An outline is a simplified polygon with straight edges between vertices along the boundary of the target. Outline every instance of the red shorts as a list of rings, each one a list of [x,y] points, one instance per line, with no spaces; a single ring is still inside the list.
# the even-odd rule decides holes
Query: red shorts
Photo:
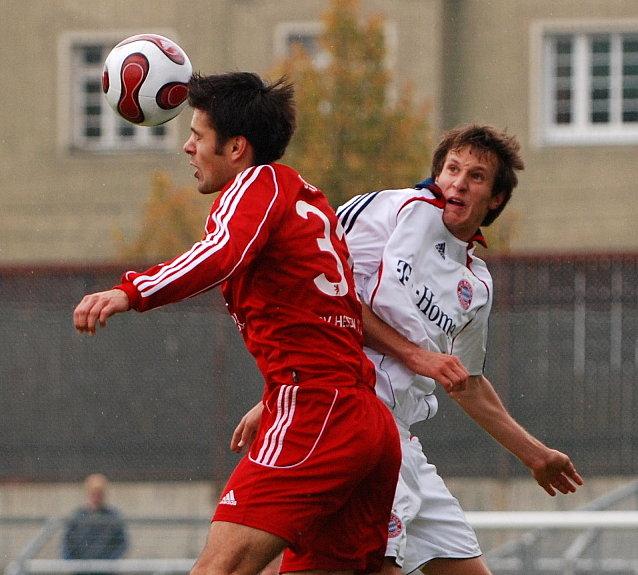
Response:
[[[273,391],[267,400],[258,435],[248,455],[240,461],[223,491],[213,519],[241,524],[274,534],[289,542],[280,571],[287,572],[316,569],[373,572],[381,568],[387,541],[387,529],[401,461],[400,445],[396,425],[390,412],[371,390],[359,387],[325,388],[291,385],[283,385]]]

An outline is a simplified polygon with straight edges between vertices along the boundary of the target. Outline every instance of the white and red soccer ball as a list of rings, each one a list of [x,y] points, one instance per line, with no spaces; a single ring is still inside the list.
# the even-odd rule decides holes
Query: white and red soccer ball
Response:
[[[124,119],[134,124],[148,126],[155,126],[166,122],[177,116],[187,103],[187,85],[192,73],[192,68],[189,58],[182,48],[170,39],[156,34],[140,34],[125,39],[116,45],[105,60],[102,79],[102,88],[107,100],[116,113]]]

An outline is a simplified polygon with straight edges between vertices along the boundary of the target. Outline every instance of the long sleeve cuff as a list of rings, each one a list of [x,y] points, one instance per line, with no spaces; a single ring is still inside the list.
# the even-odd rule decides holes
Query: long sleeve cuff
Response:
[[[118,289],[123,291],[127,294],[129,301],[129,309],[133,309],[138,310],[139,308],[140,295],[136,288],[133,284],[129,282],[125,282],[112,287],[114,289]]]

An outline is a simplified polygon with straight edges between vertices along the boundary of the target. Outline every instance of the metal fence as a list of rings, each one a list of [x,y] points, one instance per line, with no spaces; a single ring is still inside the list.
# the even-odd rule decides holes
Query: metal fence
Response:
[[[260,399],[261,377],[216,292],[145,314],[130,313],[116,317],[94,337],[79,336],[72,327],[72,310],[84,293],[109,288],[120,278],[115,269],[93,270],[47,269],[27,273],[22,270],[0,272],[0,345],[4,351],[0,365],[0,400],[4,417],[0,418],[0,478],[22,480],[74,481],[82,478],[88,471],[99,470],[116,480],[159,479],[225,479],[237,458],[227,449],[231,434],[241,414]]]
[[[513,415],[536,436],[571,455],[582,472],[588,475],[632,475],[638,473],[638,419],[634,416],[638,404],[638,255],[601,255],[574,257],[512,257],[487,261],[495,282],[495,304],[491,316],[486,373]],[[438,393],[440,408],[436,417],[418,428],[429,457],[447,474],[504,477],[527,473],[526,469],[477,428],[444,394]]]
[[[638,481],[633,481],[593,501],[579,510],[566,512],[467,512],[467,518],[476,530],[487,561],[494,575],[628,575],[638,573]],[[126,523],[134,545],[126,559],[112,560],[58,560],[61,534],[65,525],[62,518],[43,520],[39,532],[23,545],[21,550],[6,567],[5,575],[44,575],[86,573],[113,573],[179,575],[189,571],[203,543],[208,527],[208,518],[184,517],[126,517]],[[493,535],[508,541],[495,546]]]
[[[507,529],[510,533],[510,541],[487,550],[486,559],[495,575],[548,575],[552,574],[573,575],[630,575],[638,572],[638,481],[633,481],[600,497],[574,512],[513,512],[468,514],[468,518],[486,539],[486,530]],[[513,530],[526,526],[535,528],[512,538]],[[485,549],[485,538],[481,542]]]
[[[37,533],[24,543],[19,551],[5,569],[5,575],[26,575],[40,573],[54,574],[71,573],[134,573],[181,574],[188,573],[201,549],[204,545],[210,522],[209,517],[128,517],[124,518],[131,545],[125,559],[111,560],[102,559],[72,560],[60,559],[61,542],[67,521],[61,517],[43,518]],[[0,527],[9,527],[0,517]]]
[[[92,338],[77,336],[72,327],[71,312],[84,293],[107,288],[118,281],[119,268],[70,268],[0,269],[0,348],[0,401],[3,413],[0,423],[0,479],[79,480],[89,471],[100,469],[114,479],[224,479],[237,459],[226,447],[235,424],[260,395],[261,379],[217,293],[211,293],[146,314],[125,314],[112,319],[108,327]],[[630,475],[638,473],[638,391],[638,254],[567,257],[522,257],[494,258],[488,261],[495,281],[495,303],[491,318],[487,374],[515,417],[537,436],[571,455],[582,473],[589,475]],[[528,472],[483,433],[441,391],[438,417],[416,427],[429,457],[445,475],[507,477]]]

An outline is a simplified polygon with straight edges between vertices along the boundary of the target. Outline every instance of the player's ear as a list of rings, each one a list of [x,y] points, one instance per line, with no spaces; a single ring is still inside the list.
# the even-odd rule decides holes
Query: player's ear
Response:
[[[505,192],[500,192],[494,196],[491,197],[488,206],[490,211],[498,208],[503,202],[505,198]]]
[[[231,157],[235,160],[239,160],[243,158],[248,154],[252,155],[252,147],[249,141],[243,136],[233,136],[230,140],[230,151]]]

